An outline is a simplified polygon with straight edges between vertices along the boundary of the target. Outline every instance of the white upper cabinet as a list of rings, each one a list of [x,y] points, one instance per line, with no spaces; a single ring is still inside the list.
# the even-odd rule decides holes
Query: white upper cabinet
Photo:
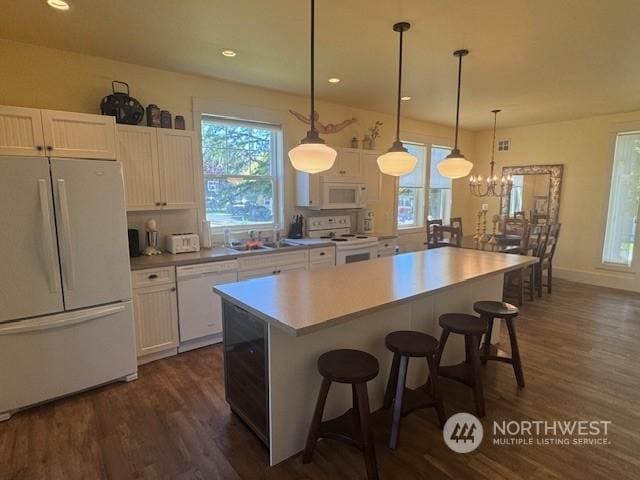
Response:
[[[61,157],[116,160],[116,137],[114,117],[79,113],[6,106],[0,106],[0,155],[25,156],[52,156]]]
[[[196,186],[197,182],[198,156],[197,136],[195,132],[180,130],[157,129],[158,141],[158,155],[160,171],[160,186],[162,194],[162,206],[175,209],[190,208],[195,208],[197,203]]]
[[[140,210],[144,211],[163,209],[184,209],[195,208],[197,203],[197,189],[199,161],[198,138],[195,132],[189,131],[118,125],[118,159],[123,163],[125,187],[126,207],[129,211]]]
[[[371,151],[363,151],[361,157],[364,173],[365,181],[367,189],[367,204],[377,203],[381,201],[382,193],[382,174],[377,163],[377,158],[380,156],[381,152]]]
[[[0,155],[7,156],[45,156],[44,141],[42,126],[41,112],[39,109],[5,106],[0,106]]]
[[[49,156],[76,158],[107,159],[116,159],[116,141],[115,118],[110,116],[97,115],[69,112],[46,110],[42,110],[42,121],[46,153]]]
[[[328,175],[335,175],[355,177],[359,177],[363,176],[364,172],[361,155],[362,150],[346,148],[338,148],[336,160],[332,169],[325,173]]]
[[[125,197],[128,210],[152,210],[161,206],[160,175],[158,160],[157,137],[156,128],[122,125],[118,125],[118,160],[122,162],[125,187]]]

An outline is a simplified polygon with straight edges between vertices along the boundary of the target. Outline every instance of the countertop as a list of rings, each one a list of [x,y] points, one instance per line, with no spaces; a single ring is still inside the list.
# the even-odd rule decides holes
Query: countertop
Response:
[[[280,249],[255,250],[246,252],[240,252],[229,248],[221,247],[215,247],[206,249],[202,248],[199,252],[195,252],[175,254],[165,252],[159,255],[149,256],[142,255],[138,257],[130,257],[130,265],[132,271],[153,268],[190,265],[211,262],[235,259],[242,257],[260,255],[267,255],[277,253],[284,253],[327,246],[327,242],[310,245],[292,245],[286,248]]]
[[[455,248],[439,248],[337,266],[333,268],[294,272],[218,286],[213,289],[224,298],[294,336],[306,334],[394,304],[405,302],[436,293],[481,278],[521,268],[534,263],[538,260],[532,257]]]

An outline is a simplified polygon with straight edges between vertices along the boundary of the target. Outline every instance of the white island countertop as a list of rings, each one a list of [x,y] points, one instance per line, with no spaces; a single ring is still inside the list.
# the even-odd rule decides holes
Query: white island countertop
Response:
[[[290,335],[299,336],[349,320],[395,304],[438,293],[474,280],[522,268],[538,261],[533,257],[448,247],[404,254],[310,271],[301,271],[216,286],[214,291],[230,302],[248,311],[257,317],[282,329]]]

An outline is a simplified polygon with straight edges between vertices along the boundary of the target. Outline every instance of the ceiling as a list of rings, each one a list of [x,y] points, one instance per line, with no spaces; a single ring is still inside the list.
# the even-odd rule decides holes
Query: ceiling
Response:
[[[317,46],[317,92],[322,99],[376,111],[392,113],[394,109],[398,38],[391,28],[394,21],[411,21],[412,29],[405,34],[405,92],[414,99],[403,103],[404,116],[450,125],[454,123],[456,60],[451,54],[455,49],[468,48],[471,54],[464,60],[461,126],[474,130],[492,126],[491,109],[503,108],[499,123],[504,126],[523,125],[640,109],[640,55],[636,54],[640,39],[640,0],[625,0],[320,0],[316,1]],[[180,72],[210,76],[305,95],[308,88],[308,0],[68,0],[72,10],[62,13],[47,6],[45,0],[1,0],[0,37]],[[234,59],[224,58],[219,51],[230,47],[239,53]],[[328,84],[330,75],[342,78],[340,84]]]

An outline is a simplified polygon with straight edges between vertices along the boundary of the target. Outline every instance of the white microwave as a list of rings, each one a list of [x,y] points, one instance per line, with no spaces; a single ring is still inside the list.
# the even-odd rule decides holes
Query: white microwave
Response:
[[[321,200],[320,209],[341,209],[364,208],[366,203],[366,183],[338,177],[321,177],[320,182],[320,198]]]

